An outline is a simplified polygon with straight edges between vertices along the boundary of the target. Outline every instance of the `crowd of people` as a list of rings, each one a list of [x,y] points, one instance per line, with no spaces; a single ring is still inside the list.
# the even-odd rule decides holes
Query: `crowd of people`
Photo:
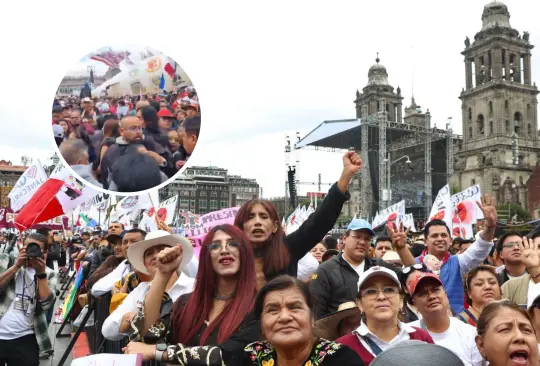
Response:
[[[448,225],[439,219],[427,222],[422,233],[412,233],[401,225],[387,227],[383,236],[377,236],[369,223],[361,219],[353,219],[340,239],[329,236],[349,195],[348,184],[363,165],[357,154],[350,152],[344,156],[342,174],[314,213],[294,232],[286,235],[275,207],[266,200],[251,200],[240,207],[233,224],[224,224],[212,228],[203,241],[198,258],[194,253],[193,243],[158,220],[159,230],[147,233],[137,228],[126,230],[120,222],[111,223],[106,231],[85,232],[67,241],[49,231],[28,233],[20,247],[0,256],[0,363],[37,365],[39,353],[51,352],[47,334],[48,312],[54,302],[57,280],[54,270],[46,265],[52,255],[63,267],[62,257],[82,265],[84,275],[78,301],[82,307],[90,301],[110,297],[110,311],[99,331],[109,341],[125,341],[122,352],[126,354],[141,354],[144,360],[183,365],[433,365],[539,365],[540,334],[540,228],[523,237],[511,231],[495,238],[497,219],[494,199],[485,196],[478,205],[485,218],[482,229],[471,240],[454,243]],[[298,279],[305,255],[312,255],[319,265],[306,280]],[[45,255],[35,257],[36,243]]]
[[[125,96],[121,98],[104,97],[93,98],[83,89],[80,96],[60,97],[54,100],[52,113],[53,134],[62,155],[71,168],[90,184],[117,192],[137,192],[153,188],[173,177],[184,165],[194,150],[198,140],[200,129],[200,107],[197,94],[193,87],[185,86],[178,91],[156,95]]]

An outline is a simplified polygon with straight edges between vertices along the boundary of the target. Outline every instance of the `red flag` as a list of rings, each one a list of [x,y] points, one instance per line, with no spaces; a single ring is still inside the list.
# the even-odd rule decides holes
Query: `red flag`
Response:
[[[174,61],[170,60],[168,61],[163,70],[172,78],[173,78],[175,73],[176,64]]]
[[[62,180],[54,179],[48,179],[34,194],[19,213],[15,219],[15,223],[20,232],[31,227],[35,224],[54,218],[63,214],[64,212],[63,208],[59,201],[56,199],[56,195],[62,187],[64,183]]]

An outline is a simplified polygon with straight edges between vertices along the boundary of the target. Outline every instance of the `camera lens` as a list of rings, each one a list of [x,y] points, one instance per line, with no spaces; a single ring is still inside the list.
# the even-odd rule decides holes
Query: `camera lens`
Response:
[[[28,257],[35,258],[43,258],[43,254],[39,245],[40,244],[34,243],[29,243],[26,247],[26,252],[28,256]]]

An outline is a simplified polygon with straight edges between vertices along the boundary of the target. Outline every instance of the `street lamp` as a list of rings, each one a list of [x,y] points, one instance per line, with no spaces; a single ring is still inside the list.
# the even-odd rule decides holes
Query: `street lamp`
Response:
[[[390,162],[390,153],[387,154],[387,159],[385,159],[385,162],[387,162],[387,206],[390,206],[391,200],[391,166],[396,163],[404,159],[408,159],[404,162],[409,165],[412,163],[408,155],[405,155],[397,159],[392,162]]]

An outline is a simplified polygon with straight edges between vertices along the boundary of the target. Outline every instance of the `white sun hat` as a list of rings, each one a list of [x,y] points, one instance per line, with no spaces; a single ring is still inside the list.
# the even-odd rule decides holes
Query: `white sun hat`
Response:
[[[179,235],[169,233],[163,230],[157,230],[147,234],[145,240],[130,245],[127,252],[127,258],[133,269],[144,274],[148,274],[147,270],[144,264],[144,254],[147,249],[161,245],[165,245],[170,247],[174,247],[180,244],[183,250],[183,256],[182,261],[179,267],[180,271],[189,263],[193,256],[193,249],[192,245],[187,238]]]

